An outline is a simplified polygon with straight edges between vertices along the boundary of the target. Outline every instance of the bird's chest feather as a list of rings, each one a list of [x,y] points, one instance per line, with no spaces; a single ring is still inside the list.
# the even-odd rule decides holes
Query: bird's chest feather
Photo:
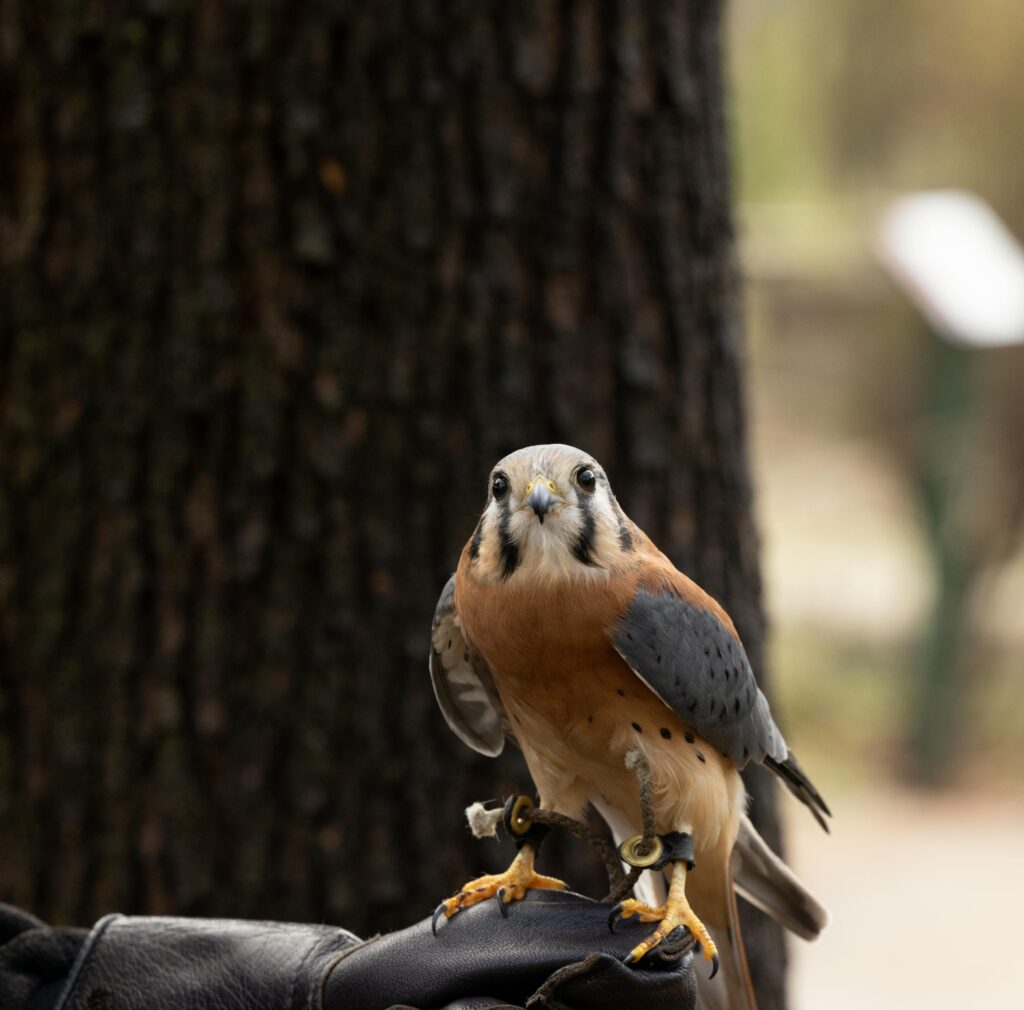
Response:
[[[489,663],[496,677],[509,683],[522,681],[531,686],[536,679],[548,680],[566,666],[578,670],[613,652],[609,632],[622,613],[607,586],[583,587],[543,587],[481,582],[472,583],[467,579],[457,581],[456,596],[460,619],[467,634]]]
[[[633,592],[631,585],[608,578],[579,585],[519,588],[513,585],[467,584],[463,592],[456,584],[459,613],[466,634],[487,661],[501,696],[512,714],[559,732],[567,731],[581,723],[601,726],[603,712],[625,698],[627,691],[636,697],[642,693],[636,678],[614,650],[610,635]]]
[[[487,662],[542,796],[556,797],[564,812],[575,811],[558,789],[572,778],[589,783],[586,798],[597,796],[621,810],[638,809],[637,783],[622,760],[630,750],[641,748],[655,773],[656,817],[661,831],[701,825],[702,844],[716,845],[721,824],[731,823],[742,804],[742,784],[732,765],[689,727],[631,670],[614,649],[610,635],[636,589],[634,585],[612,579],[568,592],[545,587],[519,591],[508,585],[461,583],[456,579],[456,601],[464,631]]]

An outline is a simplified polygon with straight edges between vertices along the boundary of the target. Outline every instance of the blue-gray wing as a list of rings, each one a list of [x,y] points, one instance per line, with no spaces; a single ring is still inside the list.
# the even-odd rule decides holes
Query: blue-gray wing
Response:
[[[715,614],[670,591],[653,594],[641,588],[611,635],[615,649],[642,681],[693,730],[731,759],[738,769],[750,762],[785,761],[788,755],[786,744],[771,715],[767,700],[757,685],[743,646]]]
[[[454,574],[444,587],[437,605],[433,621],[429,668],[436,698],[446,721],[455,734],[473,749],[488,756],[497,756],[503,749],[509,722],[485,660],[475,649],[462,629],[455,603],[455,578]]]

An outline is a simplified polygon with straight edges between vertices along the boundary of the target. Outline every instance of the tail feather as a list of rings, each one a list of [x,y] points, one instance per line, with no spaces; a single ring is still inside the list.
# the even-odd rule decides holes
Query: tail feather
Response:
[[[719,953],[721,978],[710,979],[704,972],[699,958],[695,959],[698,982],[698,1010],[758,1010],[742,938],[731,871],[727,866],[726,873],[726,887],[729,901],[728,926],[726,930],[710,929]]]
[[[805,940],[813,940],[827,925],[829,917],[827,910],[816,900],[782,860],[773,852],[745,815],[740,818],[739,832],[732,854],[732,871],[736,890],[747,900],[788,929]]]

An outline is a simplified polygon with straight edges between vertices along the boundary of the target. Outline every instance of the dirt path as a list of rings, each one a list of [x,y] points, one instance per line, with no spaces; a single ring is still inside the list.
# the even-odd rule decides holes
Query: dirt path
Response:
[[[849,797],[837,805],[832,837],[825,838],[810,819],[789,810],[789,859],[799,875],[829,907],[833,919],[823,936],[813,944],[792,940],[793,1010],[1007,1010],[1024,1006],[1024,954],[1019,927],[1024,891],[1024,801],[1019,795],[987,800],[971,796],[929,796],[888,794],[881,798]]]

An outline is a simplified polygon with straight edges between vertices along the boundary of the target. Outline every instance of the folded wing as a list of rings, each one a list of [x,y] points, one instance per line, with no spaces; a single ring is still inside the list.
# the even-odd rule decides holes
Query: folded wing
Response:
[[[506,737],[511,735],[508,719],[486,663],[463,632],[455,603],[455,575],[446,584],[439,599],[433,619],[429,668],[436,698],[446,721],[455,734],[473,749],[487,756],[496,756],[502,752]]]
[[[635,673],[671,710],[742,770],[751,761],[769,766],[810,810],[824,828],[828,807],[788,751],[786,743],[772,717],[766,697],[758,687],[745,650],[732,629],[711,609],[668,587],[654,592],[640,587],[611,635],[614,648]]]

